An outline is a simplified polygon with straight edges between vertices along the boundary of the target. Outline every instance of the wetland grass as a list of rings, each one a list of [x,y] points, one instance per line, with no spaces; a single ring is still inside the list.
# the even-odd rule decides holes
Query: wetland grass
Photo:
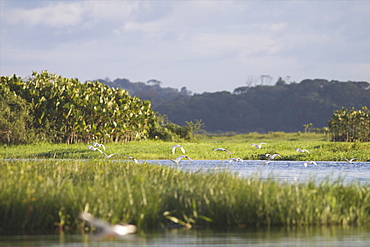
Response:
[[[307,160],[326,161],[344,161],[344,158],[357,158],[357,161],[368,161],[370,156],[370,142],[361,143],[357,142],[353,143],[331,142],[327,140],[327,136],[323,134],[305,133],[294,133],[273,132],[266,134],[260,134],[256,133],[236,135],[220,135],[198,136],[198,142],[168,142],[148,140],[140,141],[134,141],[127,143],[106,143],[107,154],[118,153],[112,159],[128,159],[122,155],[129,155],[139,160],[152,160],[175,159],[180,153],[172,154],[171,149],[173,145],[180,144],[185,148],[186,154],[193,159],[200,160],[219,160],[238,157],[244,160],[257,160],[261,159],[261,155],[268,153],[272,154],[276,153],[280,154],[279,160],[303,161]],[[71,159],[105,159],[99,152],[93,152],[87,148],[87,144],[80,143],[71,145],[63,144],[53,144],[41,143],[30,145],[4,146],[0,147],[0,158],[6,159],[19,158],[34,158],[38,159],[42,158]],[[229,155],[223,152],[213,152],[212,150],[220,147],[225,148],[231,151],[233,155]],[[252,143],[258,143],[262,141],[268,143],[261,149],[252,148]],[[296,152],[296,148],[307,149],[311,153],[300,153]]]
[[[333,181],[329,179],[318,184],[313,181],[296,184],[276,182],[272,179],[264,180],[259,179],[258,175],[247,178],[241,178],[226,171],[202,172],[185,172],[175,168],[148,164],[135,164],[131,162],[117,162],[99,159],[93,159],[85,161],[72,160],[60,161],[50,160],[28,161],[12,161],[0,160],[0,229],[83,229],[84,225],[78,218],[79,211],[87,211],[114,224],[124,222],[137,225],[141,230],[172,226],[176,223],[184,226],[221,228],[234,227],[324,225],[365,225],[370,223],[370,187],[357,184],[344,184],[339,180]]]

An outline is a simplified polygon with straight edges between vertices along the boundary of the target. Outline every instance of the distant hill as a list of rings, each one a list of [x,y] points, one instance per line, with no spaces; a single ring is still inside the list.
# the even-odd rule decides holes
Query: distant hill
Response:
[[[314,128],[325,128],[334,111],[346,107],[352,107],[359,109],[364,106],[370,106],[370,84],[364,81],[359,82],[349,81],[345,82],[335,81],[329,81],[324,79],[304,80],[299,83],[286,84],[281,78],[274,86],[266,86],[240,87],[231,92],[226,91],[210,93],[192,94],[184,88],[180,90],[169,88],[161,88],[160,82],[154,80],[148,83],[139,82],[135,83],[130,82],[126,79],[118,79],[112,82],[100,81],[110,86],[122,88],[126,90],[132,95],[152,102],[153,110],[168,116],[169,120],[180,125],[184,125],[186,121],[192,121],[200,118],[205,125],[204,129],[209,132],[234,132],[238,133],[278,131],[295,132],[304,130],[303,125],[312,123]]]
[[[161,105],[165,105],[170,102],[174,100],[178,97],[191,97],[191,92],[184,87],[179,91],[178,89],[168,87],[162,88],[161,86],[161,82],[156,80],[151,80],[145,83],[143,82],[131,82],[127,79],[117,79],[113,81],[107,81],[102,79],[98,79],[98,81],[107,85],[113,87],[124,89],[132,96],[136,96],[144,100],[149,100],[152,104],[152,109],[154,110]]]

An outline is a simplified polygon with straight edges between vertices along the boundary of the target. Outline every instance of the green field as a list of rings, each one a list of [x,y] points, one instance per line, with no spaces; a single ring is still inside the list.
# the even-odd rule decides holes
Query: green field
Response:
[[[228,172],[190,173],[164,166],[144,163],[136,164],[131,161],[119,162],[105,158],[98,152],[89,151],[86,144],[65,145],[61,144],[33,144],[35,145],[5,146],[0,147],[0,177],[0,229],[45,229],[78,230],[84,229],[84,222],[77,218],[80,211],[87,211],[112,223],[125,222],[135,224],[142,231],[176,226],[222,228],[237,227],[312,225],[366,225],[370,223],[370,185],[344,184],[341,180],[333,181],[329,178],[320,184],[310,181],[295,184],[259,179],[258,174],[248,178],[241,178]],[[360,160],[367,160],[368,143],[332,143],[327,141],[325,135],[311,134],[299,134],[270,133],[265,135],[256,134],[221,136],[199,136],[196,143],[181,143],[185,148],[188,155],[194,159],[227,159],[231,156],[246,159],[258,159],[258,154],[271,153],[279,153],[285,160],[339,160],[343,157],[356,157]],[[172,159],[180,154],[171,154],[171,146],[176,143],[156,141],[122,143],[107,143],[107,153],[117,153],[117,157],[127,154],[141,160],[150,159]],[[216,147],[223,147],[233,151],[232,155],[222,152],[212,152]],[[260,151],[250,145],[262,141],[267,143]],[[296,147],[305,148],[311,151],[309,155],[295,152]],[[41,158],[38,160],[5,160],[9,158]]]
[[[171,154],[171,147],[175,144],[181,144],[185,149],[188,156],[196,160],[219,160],[238,157],[244,160],[256,160],[261,159],[261,155],[268,153],[272,154],[277,153],[281,156],[277,159],[286,160],[309,160],[336,161],[345,160],[342,158],[357,158],[357,161],[367,161],[369,158],[370,142],[358,143],[328,142],[328,137],[323,134],[313,134],[273,132],[268,134],[259,134],[255,133],[242,135],[218,135],[198,136],[196,142],[168,142],[147,140],[124,143],[110,143],[106,144],[107,154],[117,153],[112,159],[125,159],[125,155],[129,155],[139,160],[151,160],[174,159],[179,155],[179,151],[175,154]],[[98,152],[93,152],[88,149],[86,144],[53,144],[43,143],[40,144],[9,146],[0,147],[0,158],[27,158],[86,159],[104,158],[104,156]],[[213,152],[213,149],[221,147],[228,149],[232,154],[230,155],[224,152]],[[262,142],[268,143],[261,149],[255,149],[252,144]],[[295,151],[296,148],[307,149],[310,153],[299,153]]]

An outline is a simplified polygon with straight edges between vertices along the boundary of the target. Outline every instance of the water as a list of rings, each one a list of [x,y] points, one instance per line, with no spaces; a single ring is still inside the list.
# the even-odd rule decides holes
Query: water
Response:
[[[139,160],[140,163],[146,162],[155,165],[163,165],[190,172],[208,172],[223,171],[225,170],[243,177],[258,175],[262,179],[272,178],[279,181],[294,182],[304,182],[313,179],[318,182],[328,178],[332,180],[341,179],[346,183],[350,183],[357,182],[363,185],[370,184],[370,162],[354,162],[350,164],[346,162],[321,161],[317,161],[317,166],[310,164],[304,167],[304,161],[273,161],[266,165],[264,164],[262,160],[245,160],[242,162],[229,162],[229,160],[197,160],[191,161],[184,159],[180,161],[179,165],[174,164],[171,160]],[[33,161],[36,159],[2,159],[6,161]],[[54,159],[52,160],[65,161],[69,161],[74,159]],[[115,162],[126,162],[129,160],[109,160]],[[86,160],[78,160],[81,161],[88,161]]]
[[[206,172],[211,171],[226,170],[236,174],[242,177],[247,177],[257,175],[262,179],[272,178],[284,182],[304,182],[312,179],[315,181],[320,182],[329,177],[331,180],[342,179],[344,183],[350,183],[357,182],[363,185],[370,183],[370,162],[354,162],[350,164],[346,162],[317,161],[317,166],[309,163],[306,168],[303,161],[273,161],[266,165],[260,160],[246,160],[242,162],[230,162],[227,160],[195,160],[192,162],[185,159],[180,161],[179,165],[175,165],[171,160],[149,160],[148,163],[155,164],[160,164],[191,172]]]
[[[57,234],[46,234],[0,235],[0,246],[38,246],[42,247],[46,246],[65,247],[69,246],[78,247],[95,247],[128,246],[135,247],[148,246],[153,247],[158,246],[180,246],[187,247],[200,246],[204,247],[209,246],[215,247],[230,246],[234,247],[245,246],[270,247],[308,246],[350,246],[354,247],[359,246],[370,246],[370,228],[352,227],[348,228],[338,227],[318,227],[282,228],[262,229],[241,229],[229,231],[193,230],[185,230],[181,229],[156,231],[148,233],[139,233],[122,240],[101,240],[97,241],[90,238],[90,235],[74,234],[63,233]]]
[[[130,246],[134,247],[145,246],[181,246],[185,247],[200,246],[210,246],[214,247],[223,246],[257,246],[261,247],[296,246],[370,246],[370,227],[342,227],[338,226],[326,227],[310,227],[289,228],[285,227],[275,228],[262,228],[252,229],[248,228],[225,231],[198,230],[194,229],[188,230],[178,229],[157,231],[133,234],[124,240],[112,240],[98,241],[91,239],[90,235],[66,233],[8,233],[0,231],[0,246],[72,246],[76,247],[103,246]],[[177,165],[168,160],[150,160],[145,162],[155,165],[163,165],[189,172],[214,172],[226,170],[243,177],[252,176],[256,174],[262,179],[272,178],[284,182],[304,182],[310,179],[319,182],[329,178],[333,180],[340,178],[346,183],[357,182],[364,185],[370,183],[370,162],[355,162],[351,164],[344,162],[335,162],[317,161],[317,166],[310,164],[305,168],[302,161],[274,161],[266,165],[260,160],[255,161],[231,162],[227,160],[197,160],[191,161],[184,159]]]

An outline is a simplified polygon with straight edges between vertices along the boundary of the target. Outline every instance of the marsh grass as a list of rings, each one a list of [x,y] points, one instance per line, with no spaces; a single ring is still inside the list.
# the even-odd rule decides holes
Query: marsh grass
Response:
[[[311,225],[361,225],[368,224],[370,220],[370,187],[357,184],[344,185],[341,180],[332,181],[328,179],[319,183],[312,180],[302,184],[280,183],[272,179],[262,180],[256,175],[245,179],[224,171],[212,172],[196,172],[190,173],[159,165],[139,164],[92,159],[87,161],[55,161],[51,160],[35,161],[0,161],[0,227],[6,229],[84,229],[84,223],[77,218],[79,212],[86,211],[113,223],[131,223],[136,225],[142,230],[176,225],[219,228],[235,227]]]
[[[98,152],[89,151],[86,144],[76,144],[70,145],[41,143],[32,145],[0,146],[0,163],[0,228],[9,229],[84,229],[84,223],[76,217],[79,212],[86,210],[113,223],[125,222],[135,224],[142,230],[176,225],[221,228],[238,226],[311,225],[333,224],[338,225],[352,225],[369,224],[370,200],[369,186],[356,184],[343,184],[340,179],[334,180],[328,179],[318,183],[312,180],[300,184],[282,183],[271,179],[261,180],[257,174],[248,178],[241,178],[225,171],[194,172],[190,173],[155,164],[135,164],[130,161],[125,162],[125,155],[130,155],[140,160],[152,160],[173,159],[181,154],[171,154],[171,147],[175,144],[181,144],[192,159],[207,160],[220,160],[232,157],[239,157],[245,160],[255,160],[267,153],[279,153],[284,160],[324,160],[343,161],[342,157],[351,158],[356,157],[360,161],[368,160],[369,143],[334,143],[327,141],[325,135],[277,132],[265,134],[198,136],[198,142],[178,143],[146,140],[146,141],[123,143],[106,143],[107,153],[119,153],[112,159],[106,159]],[[232,155],[222,152],[212,152],[217,147],[222,147],[232,151]],[[259,151],[251,146],[251,143],[267,142]],[[297,147],[310,150],[309,154],[302,154],[295,151]],[[28,161],[6,159],[30,159]]]
[[[127,143],[106,143],[107,154],[118,153],[112,159],[128,159],[123,155],[129,155],[134,157],[139,160],[153,160],[174,159],[181,154],[177,151],[176,155],[171,153],[171,147],[175,144],[181,144],[186,150],[186,154],[193,159],[204,160],[219,160],[238,157],[247,160],[257,160],[267,153],[277,153],[281,155],[278,159],[285,160],[300,161],[304,160],[329,161],[344,161],[344,158],[357,158],[357,161],[368,161],[370,156],[368,152],[370,148],[370,142],[361,143],[357,142],[353,143],[329,142],[324,134],[271,132],[267,134],[261,134],[255,133],[240,135],[218,135],[198,136],[198,142],[187,142],[179,143],[147,140],[143,141],[135,141]],[[105,159],[100,153],[88,150],[87,144],[72,144],[74,145],[41,143],[30,145],[4,146],[0,147],[0,158],[37,158],[76,159]],[[231,155],[224,152],[213,152],[212,150],[219,147],[223,147],[231,151]],[[250,145],[260,142],[266,142],[262,149],[256,149]],[[296,147],[309,150],[309,154],[306,153],[302,154],[295,151]]]

